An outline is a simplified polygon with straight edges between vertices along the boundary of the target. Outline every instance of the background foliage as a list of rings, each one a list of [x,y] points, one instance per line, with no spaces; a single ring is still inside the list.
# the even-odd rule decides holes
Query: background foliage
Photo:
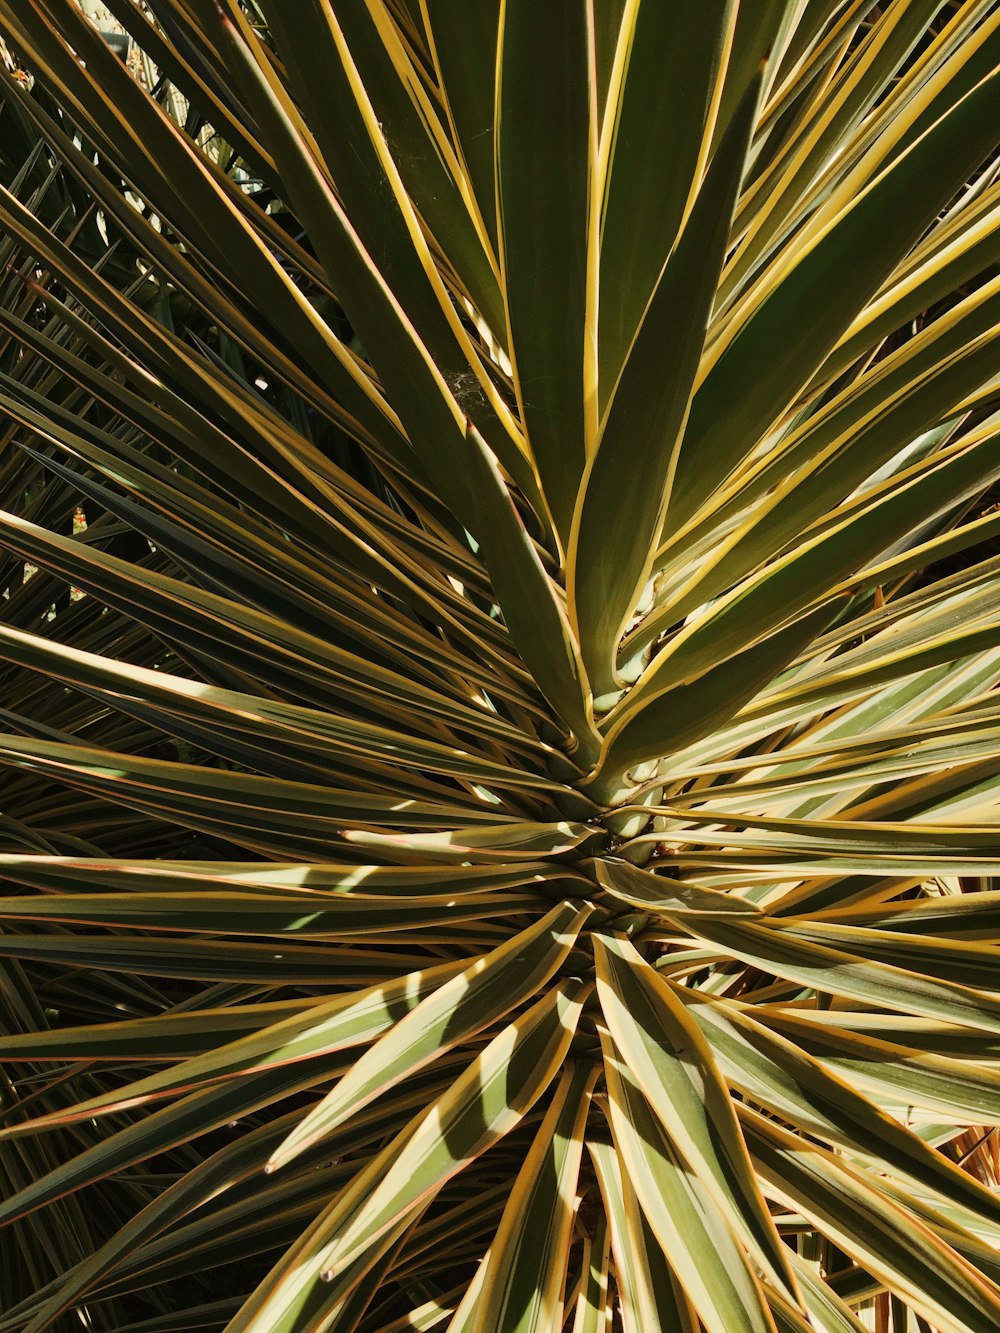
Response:
[[[1000,632],[998,324],[998,6],[990,0],[601,0],[224,0],[104,0],[132,43],[109,44],[71,0],[27,0],[0,8],[0,410],[0,698],[0,1022],[3,1032],[0,1330],[489,1330],[990,1333],[1000,1324],[1000,950]]]

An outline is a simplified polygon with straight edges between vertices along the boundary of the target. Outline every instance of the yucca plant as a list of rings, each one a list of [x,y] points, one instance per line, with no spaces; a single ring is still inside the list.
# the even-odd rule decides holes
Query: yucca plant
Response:
[[[0,4],[0,254],[2,802],[0,1330],[376,1330],[993,1333],[1000,1321],[1000,858],[1000,520],[988,491],[1000,474],[999,5],[969,0],[105,0],[134,43],[126,65],[72,0]]]

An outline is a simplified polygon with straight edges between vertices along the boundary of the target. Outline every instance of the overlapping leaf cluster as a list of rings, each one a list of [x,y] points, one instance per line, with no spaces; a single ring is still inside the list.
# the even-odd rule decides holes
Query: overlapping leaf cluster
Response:
[[[107,0],[140,54],[124,64],[72,0],[0,5],[0,341],[2,614],[0,618],[0,969],[3,1333],[66,1327],[125,1330],[482,1330],[990,1333],[1000,1324],[1000,1207],[994,1127],[1000,1125],[1000,561],[990,488],[1000,476],[999,8],[993,0],[545,0]]]

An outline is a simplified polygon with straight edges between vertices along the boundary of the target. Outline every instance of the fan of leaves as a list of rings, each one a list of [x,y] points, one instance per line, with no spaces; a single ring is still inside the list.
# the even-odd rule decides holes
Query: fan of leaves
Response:
[[[475,0],[108,0],[138,53],[126,66],[72,0],[21,0],[0,10],[0,409],[0,752],[1,1272],[0,1333],[56,1328],[401,1333],[408,1329],[750,1333],[992,1333],[1000,1324],[1000,889],[1000,519],[989,490],[1000,477],[999,7],[994,0]]]

